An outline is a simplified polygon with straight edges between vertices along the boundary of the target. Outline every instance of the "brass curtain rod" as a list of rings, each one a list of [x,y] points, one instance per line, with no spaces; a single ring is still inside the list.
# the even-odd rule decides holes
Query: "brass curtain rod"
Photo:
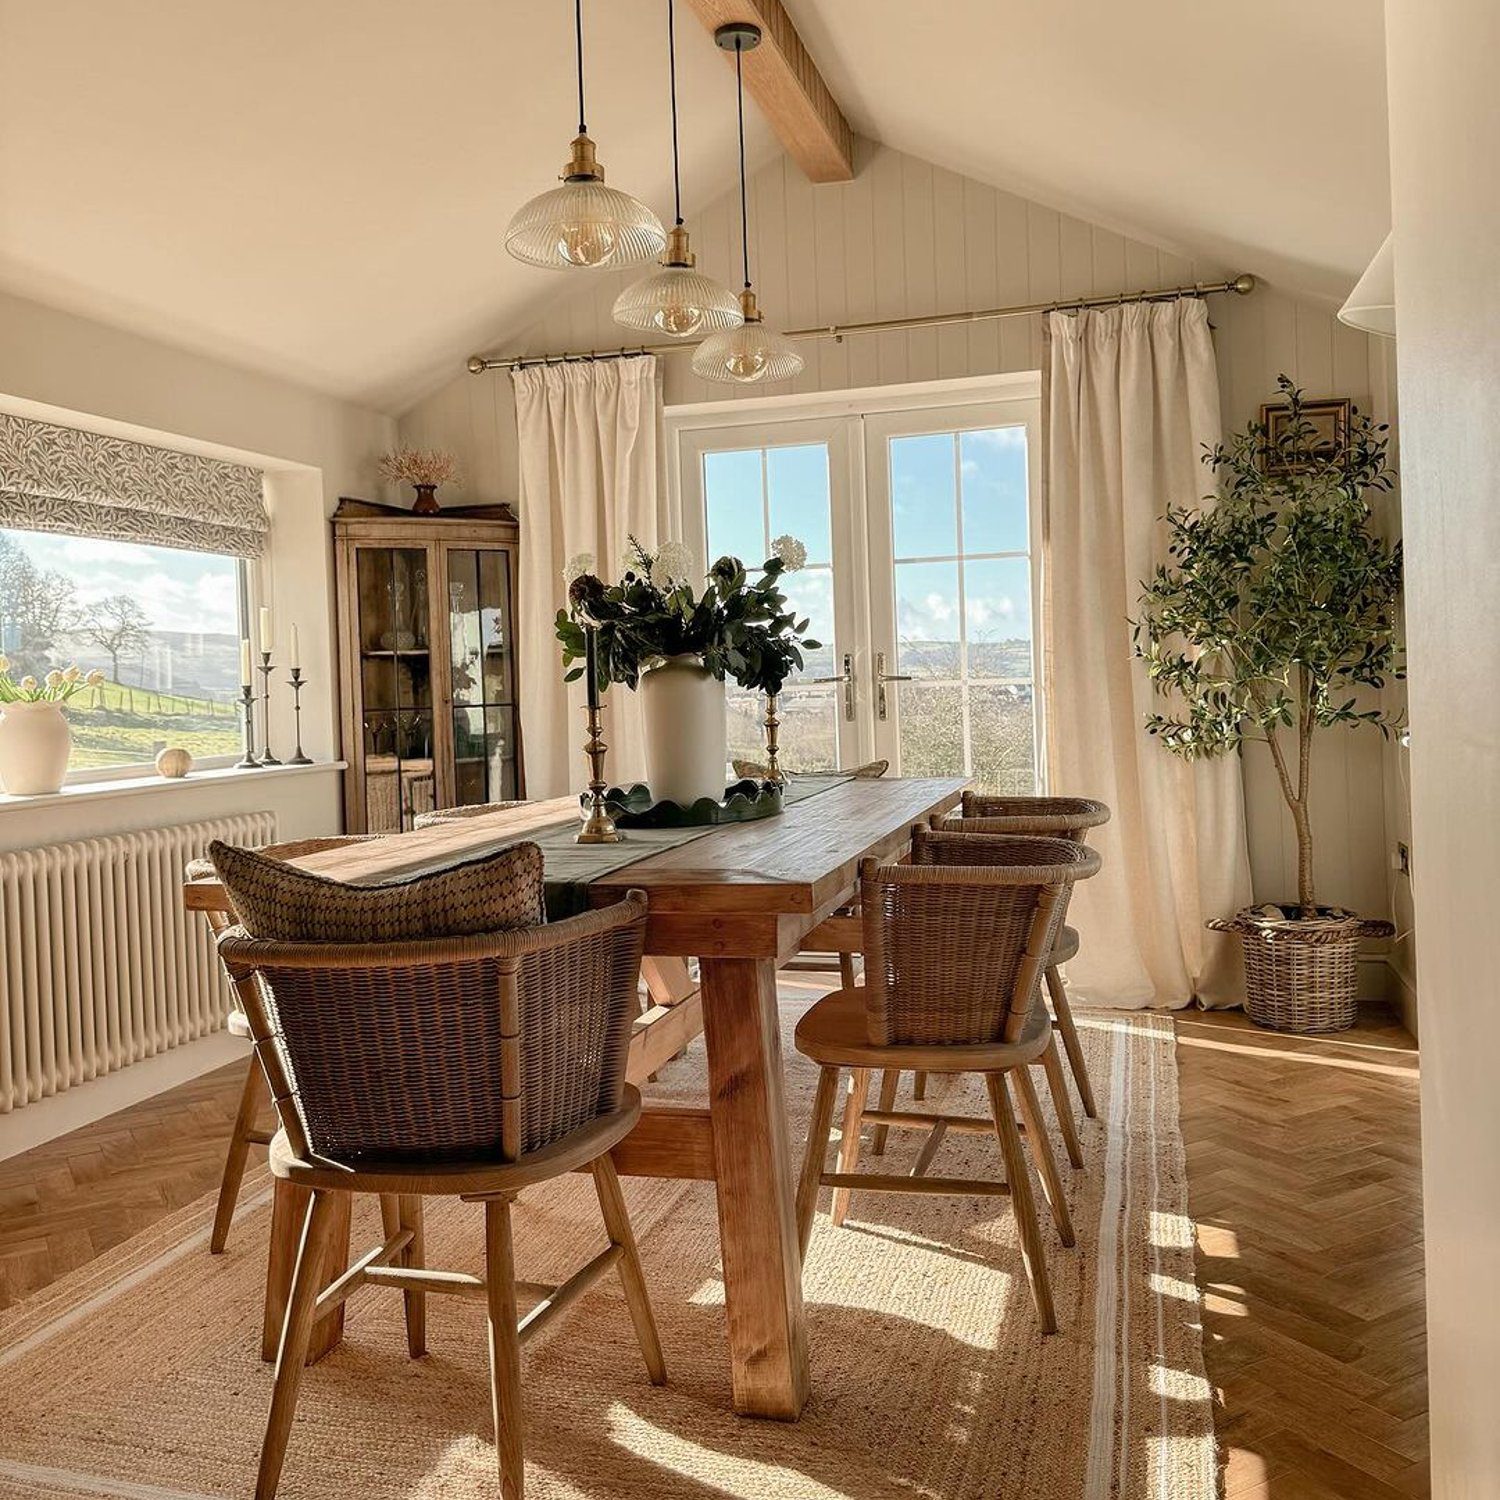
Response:
[[[1256,289],[1257,279],[1247,272],[1222,282],[1199,283],[1163,289],[1017,305],[974,311],[939,314],[787,330],[785,337],[795,339],[829,337],[841,342],[846,336],[953,325],[1057,312],[1072,312],[1123,305],[1169,301],[1227,293],[1247,295]],[[688,341],[554,354],[489,357],[475,354],[466,363],[473,375],[496,369],[516,370],[528,367],[629,358],[691,350],[697,344]]]

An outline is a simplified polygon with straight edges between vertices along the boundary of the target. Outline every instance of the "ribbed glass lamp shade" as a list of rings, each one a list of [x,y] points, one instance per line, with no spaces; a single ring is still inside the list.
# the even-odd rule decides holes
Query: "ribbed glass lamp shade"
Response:
[[[549,269],[588,269],[619,266],[652,260],[664,250],[667,237],[659,219],[651,209],[628,194],[605,185],[602,170],[593,154],[593,142],[581,135],[573,143],[573,152],[561,185],[526,202],[513,217],[504,236],[507,251],[523,263]]]
[[[613,319],[624,327],[681,339],[738,327],[745,321],[738,299],[727,287],[695,271],[686,231],[679,225],[670,232],[663,267],[623,290],[613,306]]]
[[[747,289],[739,295],[745,323],[740,327],[713,334],[697,347],[692,362],[693,371],[704,379],[741,384],[786,380],[801,372],[806,362],[788,338],[764,326],[752,291]]]

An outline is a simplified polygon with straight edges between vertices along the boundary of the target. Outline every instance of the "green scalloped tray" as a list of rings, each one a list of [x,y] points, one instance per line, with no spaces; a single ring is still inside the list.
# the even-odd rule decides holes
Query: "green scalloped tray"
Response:
[[[783,788],[769,782],[744,779],[727,786],[723,800],[700,798],[690,806],[667,800],[654,801],[648,786],[639,782],[627,788],[611,787],[605,791],[606,806],[615,824],[622,828],[681,828],[747,822],[777,815],[783,811]],[[589,805],[588,793],[579,798],[585,812]]]

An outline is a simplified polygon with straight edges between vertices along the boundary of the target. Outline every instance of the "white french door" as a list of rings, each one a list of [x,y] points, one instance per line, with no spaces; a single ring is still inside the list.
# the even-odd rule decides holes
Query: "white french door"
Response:
[[[821,414],[799,415],[796,398],[773,398],[750,409],[680,409],[667,417],[686,537],[706,562],[728,552],[751,564],[768,556],[772,539],[788,532],[807,544],[809,567],[786,578],[786,587],[821,644],[782,698],[783,764],[806,771],[887,758],[898,775],[970,775],[979,789],[1024,794],[1041,788],[1043,720],[1040,693],[1038,469],[1039,407],[1034,381],[1024,378],[1003,395],[965,390],[959,400],[878,393],[826,402]],[[763,760],[762,704],[757,696],[730,689],[730,754]]]

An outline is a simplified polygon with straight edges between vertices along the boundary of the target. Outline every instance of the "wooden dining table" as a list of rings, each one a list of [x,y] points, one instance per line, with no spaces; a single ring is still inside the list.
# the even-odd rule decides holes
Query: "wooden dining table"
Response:
[[[741,1414],[795,1420],[808,1396],[809,1370],[794,1197],[796,1180],[784,1095],[775,972],[814,927],[854,895],[860,860],[899,856],[914,824],[956,806],[966,781],[953,778],[848,779],[788,805],[779,816],[721,827],[670,848],[650,850],[581,887],[586,903],[605,906],[630,889],[644,890],[648,901],[646,951],[658,968],[657,1000],[642,1018],[632,1041],[630,1078],[641,1081],[702,1028],[710,1084],[706,1108],[647,1103],[637,1127],[613,1152],[621,1174],[713,1181],[716,1187],[734,1406]],[[376,884],[470,860],[483,851],[577,818],[577,800],[561,798],[349,845],[293,860],[301,868],[354,883]],[[301,1206],[287,1199],[273,1213],[267,1316],[268,1343],[295,1258]],[[223,890],[212,878],[187,884],[184,898],[195,910],[228,910]],[[687,958],[698,959],[698,988],[687,977]],[[336,1326],[318,1342],[321,1353],[339,1336]]]

